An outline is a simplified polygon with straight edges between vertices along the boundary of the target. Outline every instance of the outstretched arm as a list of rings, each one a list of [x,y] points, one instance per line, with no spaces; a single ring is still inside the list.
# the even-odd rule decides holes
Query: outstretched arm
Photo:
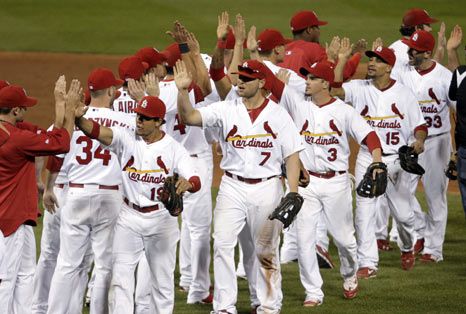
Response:
[[[202,119],[201,115],[198,110],[194,109],[189,99],[189,87],[192,82],[192,80],[189,74],[183,61],[178,60],[174,68],[174,72],[175,82],[178,89],[178,113],[180,117],[184,124],[188,125],[197,126],[202,126]]]
[[[459,25],[455,25],[454,29],[452,31],[447,43],[448,67],[451,71],[453,71],[460,65],[459,61],[459,58],[457,50],[460,45],[461,45],[462,39],[462,29]]]
[[[111,144],[113,139],[113,131],[109,128],[100,125],[96,122],[83,117],[86,112],[88,108],[82,104],[76,109],[75,116],[75,121],[76,125],[84,134],[93,139],[97,140],[104,145],[107,146]]]
[[[243,52],[244,54],[243,47],[244,41],[246,37],[245,23],[243,18],[239,13],[236,17],[236,22],[234,28],[233,27],[235,38],[235,44],[233,54],[233,56],[228,72],[233,85],[237,86],[238,74],[231,74],[238,71],[238,67],[243,61]]]
[[[300,174],[301,164],[299,157],[299,154],[300,153],[296,152],[291,155],[287,157],[285,162],[286,164],[287,177],[290,190],[290,192],[294,192],[297,193],[298,191],[298,186]]]
[[[334,83],[331,89],[331,95],[336,96],[344,100],[345,94],[343,87],[342,89],[343,77],[344,67],[350,56],[352,51],[352,46],[348,38],[343,38],[340,43],[340,46],[338,54],[338,59],[339,61],[334,70],[335,76]]]
[[[231,81],[229,79],[225,74],[224,54],[225,46],[225,41],[228,33],[229,25],[229,17],[227,12],[223,12],[219,17],[218,15],[217,38],[218,42],[216,47],[212,56],[212,60],[209,72],[212,79],[214,81],[217,92],[222,100],[224,100],[230,91],[232,87]]]

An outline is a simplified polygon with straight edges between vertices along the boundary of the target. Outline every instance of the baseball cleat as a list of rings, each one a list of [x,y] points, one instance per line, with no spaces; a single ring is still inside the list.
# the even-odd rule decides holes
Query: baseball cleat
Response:
[[[377,275],[377,269],[375,269],[367,267],[361,267],[357,272],[357,278],[360,279],[364,279],[375,278]]]
[[[323,303],[319,300],[314,299],[310,299],[305,301],[304,300],[303,306],[306,307],[316,307],[321,305]]]
[[[433,262],[435,263],[439,262],[439,258],[436,257],[436,256],[429,254],[422,254],[419,260],[424,263],[429,263]]]
[[[255,306],[251,309],[251,310],[250,314],[257,314],[257,310],[259,306],[259,305]]]
[[[352,276],[354,277],[345,280],[343,286],[343,293],[345,298],[348,299],[352,299],[356,297],[358,293],[358,282],[357,275]]]
[[[417,255],[421,253],[423,251],[424,247],[424,238],[422,238],[417,240],[414,246],[414,254]]]
[[[189,291],[189,286],[181,286],[181,284],[178,288],[179,291],[182,292],[188,293]]]
[[[390,242],[388,240],[382,239],[377,239],[377,245],[379,250],[382,251],[390,251],[391,249]]]
[[[401,265],[402,269],[408,271],[413,269],[414,267],[415,261],[415,257],[413,251],[408,251],[410,252],[402,252],[401,255]]]
[[[316,245],[316,253],[318,261],[319,267],[319,268],[326,269],[333,269],[334,267],[334,265],[328,252],[320,246],[318,245]]]

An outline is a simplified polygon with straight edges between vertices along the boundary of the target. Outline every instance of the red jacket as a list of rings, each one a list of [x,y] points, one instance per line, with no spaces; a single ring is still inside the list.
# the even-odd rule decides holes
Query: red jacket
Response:
[[[60,129],[54,129],[49,132],[45,132],[39,128],[31,124],[25,123],[19,123],[15,126],[8,123],[2,123],[9,132],[9,136],[2,130],[0,136],[0,167],[0,229],[6,237],[15,232],[20,225],[27,224],[35,226],[39,211],[38,208],[38,193],[35,175],[35,156],[42,156],[59,154],[68,152],[70,147],[70,137],[68,133],[64,128]]]

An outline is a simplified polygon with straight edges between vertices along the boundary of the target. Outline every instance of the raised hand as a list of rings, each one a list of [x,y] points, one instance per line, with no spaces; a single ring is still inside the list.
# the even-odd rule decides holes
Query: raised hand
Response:
[[[149,73],[144,76],[144,80],[146,89],[146,93],[151,96],[158,97],[159,97],[160,93],[159,85],[159,81],[157,77],[154,73]]]
[[[445,35],[446,27],[444,22],[441,22],[440,28],[438,33],[436,34],[438,35],[437,42],[439,46],[445,47],[446,45],[446,39]]]
[[[455,50],[461,45],[462,39],[462,29],[459,25],[455,25],[453,29],[447,42],[447,50]]]
[[[195,54],[200,54],[200,46],[198,41],[194,33],[190,32],[188,33],[187,34],[187,43],[190,51],[194,53]]]
[[[235,37],[235,43],[243,45],[244,42],[246,38],[246,33],[245,22],[241,14],[237,14],[236,17],[236,21],[233,30]]]
[[[81,101],[83,92],[80,81],[76,79],[73,79],[70,85],[70,87],[66,96],[66,105],[67,111],[70,107],[70,110],[74,110],[79,104]]]
[[[258,42],[256,38],[256,26],[252,25],[250,29],[247,36],[247,49],[250,51],[257,51],[258,46]]]
[[[145,84],[137,80],[132,79],[128,79],[128,91],[131,98],[138,102],[145,96]]]
[[[334,36],[330,44],[326,43],[326,52],[329,60],[335,63],[338,57],[338,52],[340,49],[341,41],[339,37],[338,36]]]
[[[167,33],[175,42],[179,44],[188,42],[187,41],[187,37],[186,36],[187,32],[183,25],[177,20],[178,21],[175,21],[173,26],[172,31],[166,31],[166,35]]]
[[[364,54],[367,49],[367,45],[368,45],[367,41],[364,39],[360,39],[353,45],[353,49],[352,54],[358,53],[363,54]]]
[[[372,44],[372,51],[374,51],[377,47],[382,46],[383,46],[383,42],[381,38],[379,37],[377,38],[376,38],[374,42]]]
[[[174,77],[175,83],[179,91],[186,90],[188,90],[191,85],[192,81],[191,75],[190,74],[187,70],[185,63],[181,60],[178,60],[173,70],[174,70]]]
[[[353,50],[353,45],[348,38],[344,37],[346,38],[341,39],[340,46],[340,48],[338,52],[338,59],[348,59],[350,56]]]
[[[285,84],[288,84],[291,74],[288,70],[284,69],[281,69],[277,72],[276,77]]]
[[[218,17],[217,36],[218,39],[220,40],[224,40],[227,38],[229,27],[229,16],[228,12],[224,11]]]
[[[54,90],[55,102],[64,104],[66,100],[66,79],[64,75],[61,75],[56,82]]]

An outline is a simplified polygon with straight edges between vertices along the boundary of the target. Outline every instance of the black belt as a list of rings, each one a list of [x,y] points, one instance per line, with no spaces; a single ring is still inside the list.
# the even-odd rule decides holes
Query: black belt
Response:
[[[345,171],[330,171],[322,173],[315,172],[308,170],[308,173],[313,176],[320,178],[328,179],[332,178],[338,174],[343,174],[347,172]]]
[[[277,177],[277,175],[272,176],[265,178],[246,178],[236,175],[233,174],[227,171],[225,171],[225,175],[229,177],[237,180],[243,182],[250,184],[255,184],[259,183],[264,182],[271,179],[275,177]]]

